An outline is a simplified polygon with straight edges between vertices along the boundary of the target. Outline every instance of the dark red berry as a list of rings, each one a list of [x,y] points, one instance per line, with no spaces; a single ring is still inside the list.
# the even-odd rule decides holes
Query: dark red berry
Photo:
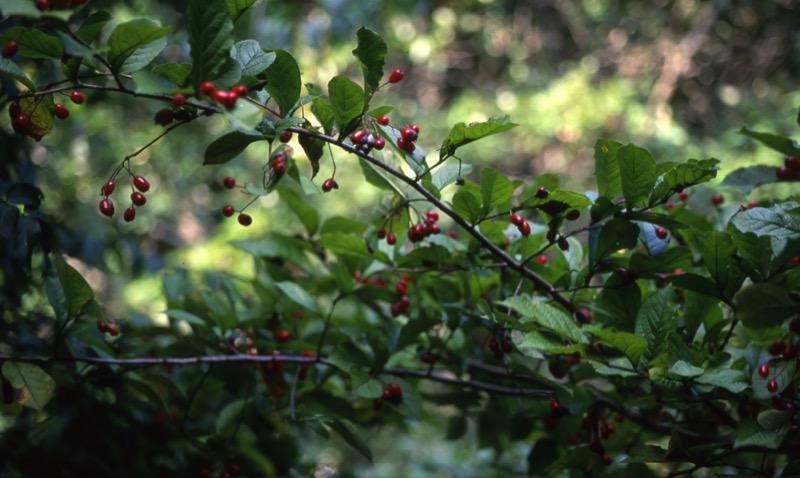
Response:
[[[416,148],[415,142],[407,140],[403,137],[399,137],[397,140],[397,146],[402,150],[409,154],[413,153]]]
[[[16,102],[12,102],[9,106],[9,115],[12,119],[19,115],[22,111],[19,102],[14,101]]]
[[[519,226],[519,230],[522,235],[522,236],[527,237],[531,232],[531,228],[530,224],[526,221],[523,221],[521,225]]]
[[[378,136],[374,139],[373,146],[376,150],[380,150],[384,149],[386,143],[383,137]]]
[[[280,329],[275,331],[274,336],[275,340],[279,342],[285,342],[289,340],[291,335],[289,331],[284,329]]]
[[[291,140],[293,135],[291,131],[286,130],[281,133],[279,137],[279,141],[282,143],[287,143]]]
[[[600,459],[603,464],[607,466],[612,464],[613,463],[613,459],[608,455],[607,454],[603,454],[600,458]]]
[[[105,198],[100,201],[99,205],[99,209],[102,214],[108,217],[112,217],[114,213],[114,207],[113,202],[109,199]]]
[[[223,186],[228,189],[232,189],[236,186],[236,182],[235,178],[229,176],[224,178],[223,179]]]
[[[580,211],[575,209],[573,209],[566,214],[565,218],[568,220],[572,221],[577,220],[580,216]]]
[[[769,345],[768,350],[768,351],[771,355],[776,356],[780,355],[783,353],[785,344],[782,340],[776,340]]]
[[[667,230],[665,228],[661,227],[655,227],[655,233],[658,238],[663,240],[667,238],[669,234]]]
[[[784,165],[793,171],[798,172],[800,171],[800,159],[796,157],[792,156],[787,156],[784,160]]]
[[[145,205],[146,201],[146,199],[145,195],[139,192],[133,192],[130,197],[133,204],[137,206],[141,206]]]
[[[376,118],[377,123],[385,126],[390,124],[390,118],[386,115],[381,115]]]
[[[426,227],[427,230],[426,233],[428,235],[441,233],[441,229],[439,225],[435,223],[431,222],[429,222]]]
[[[784,165],[777,168],[776,173],[777,178],[781,180],[789,180],[794,179],[795,171]]]
[[[712,204],[716,207],[720,206],[724,201],[724,197],[719,194],[713,194],[710,199]]]
[[[2,57],[7,58],[14,56],[18,49],[18,41],[11,41],[4,45],[2,49]]]
[[[769,374],[769,364],[765,362],[765,363],[760,364],[758,368],[758,374],[762,377],[766,378]]]
[[[389,245],[393,245],[396,244],[396,236],[394,232],[389,232],[386,237],[386,240]]]
[[[134,207],[127,207],[123,213],[123,217],[126,222],[131,222],[135,217],[136,211]]]
[[[549,191],[543,186],[542,186],[538,188],[536,193],[535,196],[540,199],[544,199],[545,198],[549,195]]]
[[[133,179],[133,183],[136,188],[141,192],[146,192],[150,189],[150,185],[146,178],[142,176],[135,176]]]
[[[240,466],[238,464],[234,463],[230,463],[228,466],[228,471],[233,474],[236,474],[240,472],[241,470]]]
[[[162,126],[166,126],[173,121],[174,117],[174,112],[172,108],[166,107],[161,109],[155,114],[154,119],[155,124]]]
[[[629,284],[635,280],[635,275],[631,271],[626,268],[617,268],[614,272],[623,284]]]
[[[49,0],[35,0],[34,3],[35,7],[39,10],[43,12],[49,10],[50,6]]]
[[[185,105],[186,103],[186,98],[184,94],[180,93],[177,93],[172,96],[171,101],[173,105],[175,108],[179,108]]]
[[[797,317],[792,318],[789,325],[789,330],[792,332],[796,334],[800,334],[800,316],[795,316]]]
[[[231,205],[226,205],[222,207],[221,211],[224,217],[232,217],[235,212],[235,208]]]
[[[682,191],[678,193],[678,199],[682,201],[684,201],[688,199],[689,195],[690,194],[686,191]]]
[[[373,399],[373,410],[377,411],[381,408],[382,408],[384,400],[383,397],[378,397]]]
[[[426,218],[427,222],[436,222],[438,221],[440,216],[438,212],[434,210],[430,210],[426,212]]]
[[[70,98],[73,103],[79,105],[84,103],[85,101],[85,97],[82,92],[75,90],[77,91],[74,91],[70,94]]]
[[[108,327],[105,321],[104,320],[98,319],[96,323],[97,330],[101,332],[102,333],[104,333],[108,331]]]
[[[408,287],[408,283],[404,281],[398,281],[395,286],[395,290],[398,294],[403,295],[407,293]]]
[[[113,180],[109,180],[105,185],[101,187],[101,194],[105,196],[108,196],[114,192],[115,188],[115,183]]]
[[[385,228],[380,228],[377,232],[376,234],[378,239],[382,239],[386,238],[387,234],[387,232]]]
[[[65,119],[69,116],[70,112],[69,111],[64,105],[60,103],[56,103],[54,106],[54,115],[60,119]]]
[[[357,144],[361,142],[365,137],[367,133],[364,129],[359,129],[350,134],[350,139],[353,144]]]
[[[237,97],[241,98],[245,97],[249,95],[249,89],[244,85],[238,85],[233,87],[230,91]]]
[[[334,189],[338,189],[338,183],[332,178],[328,178],[323,182],[322,187],[323,192],[329,192]]]
[[[27,126],[29,121],[29,117],[24,113],[20,113],[14,117],[14,124],[18,127],[22,129],[23,129]]]
[[[411,128],[409,127],[405,127],[407,128],[403,128],[400,132],[401,136],[408,141],[412,141],[411,142],[415,141],[418,137],[418,133]]]
[[[402,399],[403,392],[400,386],[393,382],[388,382],[384,391],[388,392],[388,400],[391,402],[396,404],[400,402]]]
[[[251,216],[245,213],[240,213],[237,219],[239,223],[243,226],[248,226],[252,224],[252,220]]]
[[[396,70],[392,71],[389,77],[389,83],[395,84],[401,82],[405,75],[403,71],[399,69],[394,69]]]
[[[778,385],[777,380],[773,378],[774,379],[770,379],[767,383],[767,390],[771,393],[776,393],[778,389]]]
[[[520,226],[525,222],[521,215],[520,215],[516,213],[512,213],[509,215],[509,219],[511,223],[519,227]]]
[[[216,88],[214,84],[210,81],[204,81],[199,85],[199,89],[198,89],[200,93],[206,96],[212,96],[216,90]]]

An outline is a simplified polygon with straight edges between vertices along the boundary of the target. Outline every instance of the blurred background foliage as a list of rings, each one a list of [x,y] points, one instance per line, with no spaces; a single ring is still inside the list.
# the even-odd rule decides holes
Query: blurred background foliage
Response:
[[[397,105],[391,116],[394,123],[416,122],[422,128],[419,143],[433,154],[451,125],[508,113],[521,127],[463,149],[462,160],[477,167],[492,165],[520,179],[554,171],[568,188],[592,189],[594,140],[601,137],[643,145],[659,160],[716,157],[722,160],[722,176],[736,167],[759,163],[779,166],[782,158],[736,133],[741,126],[792,136],[796,132],[795,116],[800,99],[796,84],[800,68],[800,6],[793,0],[649,0],[451,0],[394,2],[374,0],[309,0],[301,1],[260,1],[237,22],[237,39],[256,39],[265,47],[288,49],[299,60],[305,81],[323,85],[338,72],[361,76],[352,54],[356,29],[363,24],[381,34],[389,45],[387,68],[403,68],[407,79],[376,96],[375,103]],[[4,188],[16,180],[37,183],[46,196],[41,215],[53,224],[60,245],[93,286],[110,317],[159,319],[165,307],[160,276],[165,269],[226,270],[246,276],[252,273],[251,257],[226,244],[242,237],[258,238],[271,229],[290,234],[302,229],[291,212],[272,196],[252,206],[254,225],[246,229],[218,214],[223,203],[244,204],[247,199],[220,187],[221,178],[230,174],[242,182],[260,183],[266,148],[252,147],[238,159],[221,167],[202,167],[204,147],[228,128],[222,116],[199,120],[177,130],[131,161],[136,173],[148,177],[153,187],[147,205],[132,224],[107,220],[97,212],[98,190],[121,160],[161,132],[152,117],[162,104],[88,91],[86,105],[71,107],[70,119],[58,123],[52,135],[18,149],[9,124],[4,125],[1,179]],[[169,0],[131,0],[124,2],[94,0],[84,14],[95,8],[109,10],[119,22],[144,15],[176,29],[163,56],[165,62],[189,58],[182,26],[184,2]],[[371,207],[383,198],[365,183],[354,160],[341,154],[337,162],[340,191],[308,199],[326,215],[375,214]],[[439,451],[417,441],[444,433],[416,423],[416,430],[400,440],[381,433],[370,440],[377,457],[387,451],[415,467],[436,466]],[[471,455],[469,469],[434,476],[492,476],[481,471],[483,462],[499,473],[494,454]],[[31,313],[46,310],[46,299],[27,296],[22,307]],[[22,67],[52,81],[59,72],[23,62]],[[443,454],[455,462],[466,458],[458,443]],[[331,161],[326,156],[317,183],[330,175]],[[318,450],[340,464],[340,449]],[[510,461],[511,473],[525,467],[520,455]],[[730,202],[733,209],[747,200],[730,191]],[[788,195],[790,185],[778,185],[777,195]],[[15,25],[12,18],[0,26],[2,30]],[[408,470],[407,476],[420,476],[418,470]],[[5,84],[6,94],[14,94],[13,87]]]

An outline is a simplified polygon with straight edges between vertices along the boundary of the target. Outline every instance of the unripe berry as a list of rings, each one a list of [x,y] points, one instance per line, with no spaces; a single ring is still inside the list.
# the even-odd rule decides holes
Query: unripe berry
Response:
[[[112,217],[114,213],[114,206],[112,201],[106,198],[100,201],[99,205],[99,209],[102,214],[108,217]]]
[[[232,189],[236,186],[236,182],[234,178],[229,176],[223,179],[223,186],[228,189]]]
[[[243,226],[248,226],[252,224],[252,220],[251,216],[245,213],[240,213],[237,219],[239,223]]]
[[[405,75],[403,71],[399,69],[394,69],[391,73],[389,77],[389,83],[394,84],[399,83],[403,79]]]
[[[71,101],[75,104],[79,105],[84,103],[85,101],[85,97],[81,92],[76,90],[77,91],[73,91],[70,95]]]
[[[133,179],[133,183],[136,188],[142,193],[146,192],[150,189],[150,185],[148,181],[142,176],[135,176]]]
[[[228,217],[232,217],[235,212],[235,208],[231,205],[224,205],[221,210],[223,216]]]
[[[60,119],[65,119],[69,116],[70,112],[69,111],[64,105],[60,103],[56,103],[54,106],[54,115]]]
[[[186,98],[184,94],[180,93],[177,93],[172,96],[171,101],[173,105],[175,108],[179,108],[185,105],[186,103]]]
[[[18,41],[11,41],[4,45],[2,49],[2,56],[5,58],[9,58],[15,55],[18,49]]]
[[[123,217],[126,222],[130,222],[134,220],[136,212],[136,211],[134,207],[127,207],[123,213]]]
[[[386,115],[381,115],[376,118],[377,123],[381,125],[386,126],[390,124],[390,118]]]
[[[139,192],[133,192],[130,197],[133,204],[137,206],[141,206],[145,205],[146,201],[146,199],[145,195]]]

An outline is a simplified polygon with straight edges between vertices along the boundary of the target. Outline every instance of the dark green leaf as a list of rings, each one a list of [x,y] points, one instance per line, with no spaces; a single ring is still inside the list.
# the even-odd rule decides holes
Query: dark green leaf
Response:
[[[223,164],[233,159],[246,149],[248,146],[254,142],[265,140],[264,136],[250,135],[237,131],[233,131],[213,141],[207,148],[205,152],[203,165]]]
[[[79,29],[75,32],[75,36],[85,43],[89,44],[95,41],[104,27],[112,18],[111,14],[105,11],[97,11],[88,16],[84,21]]]
[[[353,55],[359,60],[364,77],[364,83],[367,95],[367,101],[378,88],[383,75],[383,71],[385,62],[384,59],[388,49],[386,44],[382,38],[375,32],[362,26],[357,33],[357,48],[352,51]]]
[[[716,283],[707,277],[692,273],[687,273],[679,275],[674,275],[669,278],[669,281],[673,286],[689,290],[713,297],[723,299],[723,297]]]
[[[324,423],[335,431],[342,439],[362,455],[372,464],[372,455],[370,449],[366,444],[350,426],[344,422],[339,420],[331,420]]]
[[[607,287],[603,289],[597,297],[596,308],[596,313],[599,322],[610,325],[624,331],[633,332],[637,315],[641,306],[641,291],[635,282],[619,287]]]
[[[9,203],[25,206],[26,210],[38,209],[41,205],[44,195],[40,189],[32,184],[26,183],[15,183],[10,186],[6,192],[6,198]]]
[[[61,43],[57,37],[46,33],[40,30],[31,28],[26,30],[23,36],[19,38],[18,43],[19,43],[18,54],[30,58],[53,59],[61,59],[63,55],[63,48]]]
[[[155,74],[167,77],[177,85],[184,86],[191,73],[192,67],[190,63],[166,63],[154,67],[152,71]]]
[[[634,368],[638,363],[639,359],[647,347],[648,343],[646,338],[640,336],[632,333],[617,331],[607,328],[593,328],[588,331],[593,335],[599,338],[611,346],[621,351],[630,361]]]
[[[2,373],[5,378],[9,380],[14,388],[22,391],[21,395],[17,399],[18,403],[37,410],[43,410],[47,403],[54,394],[56,385],[55,381],[37,365],[26,363],[7,361],[2,366]]]
[[[322,234],[319,241],[322,246],[334,253],[341,256],[354,256],[374,259],[387,263],[389,262],[387,257],[382,252],[378,251],[370,252],[364,240],[341,232],[327,232]]]
[[[263,72],[266,77],[267,84],[265,88],[273,100],[278,104],[281,115],[285,117],[291,114],[293,108],[300,96],[301,90],[301,79],[299,67],[295,59],[287,52],[283,50],[275,49],[266,51],[276,55],[274,60],[267,69]]]
[[[736,429],[735,441],[733,445],[734,449],[751,446],[762,448],[771,449],[777,448],[783,440],[786,433],[779,433],[774,431],[762,429],[754,420],[745,419],[740,421]]]
[[[364,105],[364,91],[359,85],[343,75],[338,75],[331,79],[328,85],[330,102],[336,125],[340,132],[345,132],[349,124],[362,113]]]
[[[311,164],[312,168],[312,179],[316,176],[320,168],[320,161],[324,154],[324,148],[326,143],[322,140],[308,135],[299,135],[298,141],[305,153],[307,158]],[[303,126],[306,130],[316,133],[319,132],[306,120]]]
[[[452,156],[457,149],[475,141],[513,128],[518,125],[511,122],[509,116],[496,116],[490,118],[484,122],[475,122],[468,125],[464,123],[459,123],[452,127],[447,137],[442,143],[440,151],[440,160],[449,155]]]
[[[295,265],[308,272],[312,269],[307,254],[309,244],[304,240],[273,233],[267,237],[256,240],[245,239],[232,242],[233,245],[257,257],[278,260],[287,261]]]
[[[229,14],[231,18],[234,22],[252,6],[257,0],[226,0],[227,5]]]
[[[722,187],[731,187],[737,189],[747,196],[753,189],[762,185],[772,183],[778,181],[776,174],[776,168],[772,166],[762,165],[753,165],[739,168],[727,175],[720,185]]]
[[[800,313],[800,303],[795,302],[790,298],[786,289],[776,284],[760,283],[743,288],[734,298],[736,318],[740,320],[749,327],[756,328],[765,328],[778,325],[793,315]]]
[[[291,300],[300,306],[314,313],[318,313],[318,308],[315,302],[309,293],[302,287],[296,283],[288,281],[278,282],[275,284],[282,292],[283,296]]]
[[[482,206],[480,200],[470,191],[461,187],[452,198],[452,205],[455,211],[461,216],[472,223],[476,223],[482,216]]]
[[[247,40],[236,43],[231,49],[230,56],[238,62],[241,68],[241,74],[247,76],[255,76],[263,71],[275,61],[276,56],[274,52],[265,52],[261,47],[259,43],[254,40]]]
[[[690,267],[692,264],[692,255],[688,248],[681,246],[670,248],[663,253],[654,257],[646,254],[636,253],[631,256],[630,265],[629,269],[637,274],[641,276],[651,276],[657,273],[671,273],[677,269]]]
[[[309,234],[312,235],[319,229],[319,214],[315,208],[308,204],[307,200],[294,191],[286,188],[278,188],[278,192],[282,200],[290,207],[297,217],[303,224]]]
[[[649,152],[632,144],[629,144],[618,149],[616,156],[620,175],[622,192],[627,206],[632,208],[643,203],[652,191],[656,181],[656,164]]]
[[[220,435],[231,435],[239,425],[243,414],[247,405],[247,399],[238,399],[226,404],[219,412],[216,419],[216,433]]]
[[[615,252],[621,249],[631,249],[635,248],[638,240],[639,228],[634,224],[628,221],[621,219],[612,219],[604,224],[601,229],[593,228],[590,232],[590,263],[594,265],[602,261]]]
[[[94,293],[89,285],[80,273],[60,257],[56,257],[54,260],[59,281],[63,289],[66,302],[67,311],[70,316],[74,316],[78,314],[86,303],[94,299]]]
[[[19,67],[15,62],[10,59],[2,57],[4,58],[0,58],[0,74],[8,77],[21,83],[31,90],[35,90],[35,85]]]
[[[747,136],[760,142],[770,148],[789,156],[800,156],[800,148],[795,142],[788,138],[769,133],[756,132],[744,127],[738,132],[743,135]]]
[[[560,189],[549,191],[549,194],[544,198],[533,197],[526,200],[519,205],[524,208],[535,207],[551,216],[555,216],[570,209],[575,209],[582,210],[592,204],[592,201],[588,199],[586,195],[571,191]]]
[[[507,202],[514,191],[514,187],[510,180],[498,171],[489,167],[483,167],[480,172],[481,182],[480,182],[484,213],[487,214],[493,209],[503,203]]]
[[[111,33],[108,40],[109,51],[108,60],[112,70],[116,72],[125,73],[136,71],[144,67],[156,58],[166,45],[165,36],[172,30],[167,27],[161,27],[149,20],[143,19],[136,19],[118,25]]]
[[[306,88],[311,95],[315,97],[312,103],[311,110],[319,121],[326,135],[330,135],[334,127],[334,118],[333,109],[329,100],[322,96],[322,92],[317,85],[310,83],[306,83]]]
[[[671,167],[658,177],[655,188],[650,195],[649,200],[650,204],[655,204],[677,192],[689,187],[709,181],[716,177],[718,160],[712,159],[708,159],[700,161],[692,159],[685,163],[678,164]]]
[[[230,59],[230,50],[233,43],[232,33],[233,23],[229,14],[226,0],[189,0],[186,20],[192,65],[191,82],[196,89],[202,81],[214,81],[228,66]]]
[[[636,319],[634,333],[647,339],[648,346],[645,352],[645,358],[649,359],[655,357],[664,351],[665,343],[664,338],[670,330],[675,330],[676,322],[674,317],[677,304],[675,294],[671,288],[662,288],[650,295],[642,305]]]
[[[542,437],[535,442],[528,455],[528,466],[527,475],[530,477],[547,476],[545,470],[557,460],[560,455],[556,443],[552,438]]]
[[[798,207],[798,203],[794,202],[786,202],[788,203],[779,204],[769,208],[758,207],[748,209],[739,213],[732,218],[731,222],[739,231],[746,232],[751,232],[759,236],[765,235],[781,239],[792,239],[800,237],[800,216],[787,212],[790,208]]]
[[[589,341],[581,329],[577,326],[572,318],[567,313],[556,307],[546,303],[540,303],[536,302],[529,296],[523,294],[498,302],[497,305],[511,309],[520,314],[523,319],[519,322],[531,321],[568,338],[577,343],[588,343]]]
[[[622,189],[619,165],[617,161],[617,152],[622,145],[616,142],[603,139],[599,139],[595,144],[594,150],[595,168],[595,176],[597,180],[598,192],[602,196],[612,200],[621,193]]]
[[[692,234],[691,238],[700,253],[712,279],[718,284],[718,288],[726,297],[737,290],[745,278],[734,259],[736,248],[729,234],[716,231],[710,233]]]
[[[455,182],[459,176],[463,177],[469,175],[472,170],[472,165],[461,163],[454,160],[438,167],[433,174],[432,182],[435,187],[441,191],[446,186]]]

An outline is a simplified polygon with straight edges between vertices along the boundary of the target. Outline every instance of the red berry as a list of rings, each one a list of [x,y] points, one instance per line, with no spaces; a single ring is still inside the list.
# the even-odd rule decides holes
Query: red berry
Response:
[[[2,49],[2,57],[7,58],[14,56],[18,49],[18,41],[11,41],[4,45]]]
[[[233,474],[236,474],[240,472],[241,470],[240,466],[238,464],[234,463],[230,463],[228,466],[228,471]]]
[[[105,321],[98,319],[96,322],[96,326],[98,330],[102,333],[104,333],[108,331],[108,327]]]
[[[186,98],[184,94],[180,93],[177,93],[172,96],[171,101],[173,105],[175,108],[179,108],[185,105],[186,103]]]
[[[787,265],[790,266],[795,266],[799,264],[800,264],[800,255],[796,256],[792,256],[787,262]]]
[[[545,255],[543,254],[536,257],[536,262],[542,265],[545,265],[548,261],[548,257]]]
[[[323,192],[329,192],[334,189],[338,189],[339,187],[337,182],[332,178],[329,178],[323,182],[322,187]]]
[[[613,463],[613,459],[608,455],[607,454],[603,454],[600,459],[603,464],[607,466],[612,464]]]
[[[224,217],[232,217],[235,212],[235,208],[231,205],[226,205],[222,207],[221,211]]]
[[[418,133],[411,128],[410,127],[406,127],[401,130],[400,133],[403,138],[407,140],[407,142],[411,142],[415,141],[418,137]]]
[[[227,108],[232,108],[235,104],[238,98],[238,97],[234,92],[226,90],[217,90],[212,93],[212,98],[219,103]]]
[[[664,208],[668,211],[676,207],[676,203],[673,201],[669,201],[665,204]]]
[[[408,285],[405,281],[400,281],[396,283],[395,290],[398,294],[402,295],[406,294],[408,289]]]
[[[784,162],[785,166],[792,170],[796,172],[800,171],[800,159],[796,157],[792,156],[787,156],[784,160]]]
[[[69,111],[64,105],[60,103],[56,103],[54,106],[54,115],[60,119],[65,119],[69,116],[70,112]]]
[[[768,350],[769,353],[774,356],[777,356],[782,354],[784,350],[784,342],[781,340],[776,340],[769,345]]]
[[[631,271],[626,268],[619,268],[614,271],[617,276],[623,284],[627,284],[633,282],[635,279],[635,275]]]
[[[373,410],[377,411],[381,408],[382,408],[384,400],[383,397],[378,397],[373,399]]]
[[[237,85],[232,88],[231,91],[236,97],[238,97],[242,98],[248,96],[249,92],[249,89],[244,85]]]
[[[718,207],[719,206],[724,202],[724,198],[719,194],[713,194],[711,197],[711,202],[714,206]]]
[[[135,176],[133,179],[133,183],[136,188],[141,192],[146,192],[150,189],[150,185],[148,181],[142,176]]]
[[[789,180],[794,179],[795,171],[784,165],[777,168],[776,173],[777,178],[781,180]]]
[[[406,139],[400,136],[397,140],[397,146],[402,150],[409,154],[413,153],[416,148],[415,143]]]
[[[282,143],[287,143],[291,140],[293,135],[291,131],[286,130],[281,133],[279,137],[279,141]]]
[[[127,207],[123,213],[123,217],[126,222],[131,222],[135,217],[136,212],[134,207]]]
[[[396,236],[394,232],[389,232],[386,237],[386,240],[389,245],[393,245],[396,244]]]
[[[762,377],[766,378],[769,374],[769,364],[765,362],[765,363],[760,364],[758,368],[758,374]]]
[[[385,141],[383,137],[377,136],[374,140],[373,146],[376,150],[380,150],[384,149],[385,145]]]
[[[747,207],[748,209],[757,207],[758,205],[757,201],[753,200],[752,200],[747,203]]]
[[[239,223],[243,226],[248,226],[252,224],[252,220],[251,216],[245,213],[240,213],[237,219]]]
[[[279,342],[285,342],[289,340],[290,338],[290,332],[284,329],[280,329],[275,331],[274,336],[275,340]]]
[[[440,219],[438,218],[440,217],[438,212],[433,210],[430,210],[426,212],[426,218],[427,222],[436,222]]]
[[[99,209],[102,214],[108,217],[112,217],[114,213],[114,206],[112,201],[106,198],[100,201],[99,205]]]
[[[778,389],[778,385],[777,380],[773,378],[774,379],[770,379],[767,383],[767,390],[771,393],[776,393]]]
[[[236,186],[236,182],[234,178],[229,176],[223,179],[223,186],[228,189],[232,189]]]
[[[378,239],[382,239],[386,238],[387,234],[386,229],[384,228],[380,228],[377,232],[376,234]]]
[[[35,7],[39,10],[43,12],[49,9],[50,7],[49,0],[35,0],[34,3]]]
[[[429,222],[426,227],[427,231],[427,235],[436,234],[440,234],[441,230],[439,225],[433,222]]]
[[[521,226],[523,222],[525,222],[521,215],[520,215],[516,213],[511,213],[509,217],[510,222],[515,225],[519,227]]]
[[[23,129],[28,125],[29,118],[28,117],[25,113],[19,113],[19,114],[15,116],[14,121],[15,125],[20,128]]]
[[[400,82],[404,77],[405,75],[403,71],[399,69],[394,69],[396,70],[392,71],[389,77],[389,83],[395,84]]]
[[[683,201],[687,200],[689,196],[688,192],[684,191],[682,191],[678,193],[678,199],[682,201]]]
[[[390,400],[394,402],[399,402],[402,397],[402,391],[401,387],[397,384],[393,382],[389,382],[386,386],[385,390],[389,392]]]
[[[431,364],[436,362],[436,355],[428,351],[429,352],[422,353],[419,357],[422,362],[427,364]]]
[[[495,351],[499,350],[499,344],[498,340],[494,337],[493,337],[488,341],[488,346],[490,350]]]
[[[544,199],[545,198],[549,195],[549,191],[543,186],[542,186],[538,188],[536,193],[535,196],[540,199]]]
[[[166,107],[161,109],[155,114],[154,119],[154,123],[162,126],[166,126],[173,121],[174,117],[174,112],[172,108]]]
[[[519,226],[519,230],[522,235],[526,237],[531,233],[531,228],[530,224],[526,221],[525,221]]]
[[[70,94],[70,98],[73,103],[79,105],[84,103],[85,101],[85,97],[82,92],[75,90],[77,91],[74,91]]]
[[[9,109],[9,115],[12,119],[19,115],[22,111],[21,112],[21,107],[19,103],[15,101],[10,104]]]
[[[101,186],[101,194],[105,196],[107,196],[113,193],[115,189],[115,183],[113,180],[109,180],[102,188]]]
[[[655,227],[655,233],[658,238],[662,239],[662,240],[667,238],[669,233],[668,232],[665,228],[661,227]]]
[[[386,115],[381,115],[376,118],[377,123],[385,126],[390,124],[390,118]]]
[[[133,204],[137,206],[141,206],[145,205],[146,201],[146,199],[145,195],[139,192],[133,192],[130,197]]]
[[[367,134],[365,130],[361,129],[355,131],[350,135],[350,139],[353,144],[357,144],[361,142]]]
[[[206,96],[212,96],[216,90],[216,88],[214,84],[210,81],[205,81],[200,84],[198,89],[200,93]]]

